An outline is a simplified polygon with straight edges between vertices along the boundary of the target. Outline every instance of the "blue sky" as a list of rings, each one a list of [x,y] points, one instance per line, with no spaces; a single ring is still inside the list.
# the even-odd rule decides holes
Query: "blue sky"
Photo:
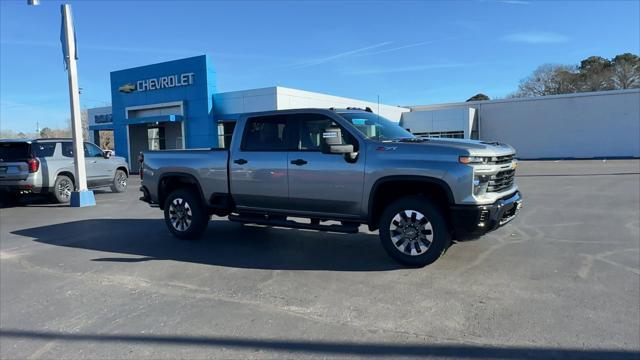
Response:
[[[625,52],[640,53],[640,1],[539,1],[509,0],[443,1],[313,2],[103,1],[71,1],[78,39],[80,85],[83,89],[81,101],[83,107],[101,106],[110,103],[109,71],[207,53],[211,55],[218,75],[218,91],[229,91],[278,85],[374,101],[379,94],[382,103],[408,105],[463,101],[480,91],[493,97],[503,97],[517,88],[518,82],[542,63],[573,64],[590,55],[609,57]],[[25,0],[0,1],[0,129],[33,132],[38,120],[41,127],[67,127],[69,112],[66,72],[63,67],[59,38],[61,2],[42,0],[40,6],[28,7]]]

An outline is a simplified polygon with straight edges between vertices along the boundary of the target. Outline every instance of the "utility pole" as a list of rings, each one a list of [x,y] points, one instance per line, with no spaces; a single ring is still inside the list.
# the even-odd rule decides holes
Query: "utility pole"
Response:
[[[91,206],[95,205],[95,200],[93,192],[87,189],[86,173],[83,140],[78,81],[76,60],[77,60],[75,32],[73,26],[71,8],[69,4],[61,4],[62,20],[62,34],[64,60],[68,68],[68,76],[70,103],[73,143],[73,149],[75,170],[76,190],[72,192],[70,206],[77,207]]]

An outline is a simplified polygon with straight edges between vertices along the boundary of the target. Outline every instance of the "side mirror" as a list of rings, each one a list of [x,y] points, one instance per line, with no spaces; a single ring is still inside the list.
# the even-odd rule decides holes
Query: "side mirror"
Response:
[[[103,152],[103,156],[105,159],[109,159],[113,155],[111,150],[104,150]]]

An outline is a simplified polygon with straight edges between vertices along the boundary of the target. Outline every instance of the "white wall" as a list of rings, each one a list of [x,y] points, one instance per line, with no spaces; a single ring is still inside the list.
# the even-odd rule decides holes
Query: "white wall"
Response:
[[[225,114],[236,114],[254,112],[276,110],[277,106],[276,96],[277,97],[276,87],[219,93],[213,95],[214,114],[218,117]]]
[[[378,104],[361,100],[346,98],[282,87],[272,87],[268,88],[256,89],[214,94],[214,110],[217,118],[224,117],[224,114],[234,114],[251,112],[306,108],[328,108],[333,107],[337,108],[356,107],[364,108],[370,107],[375,114],[378,110]],[[399,122],[402,112],[409,112],[408,108],[379,104],[380,115],[394,121]]]
[[[640,89],[626,90],[573,94],[530,98],[433,105],[412,107],[412,111],[444,109],[476,108],[478,112],[479,132],[480,139],[503,141],[515,147],[520,158],[580,158],[603,157],[640,157]]]
[[[328,108],[333,107],[337,108],[356,107],[363,108],[370,107],[374,113],[393,121],[399,122],[401,118],[402,113],[411,111],[407,108],[395,106],[348,98],[341,97],[318,93],[295,89],[281,87],[277,87],[277,108],[280,110],[284,109],[307,108]]]

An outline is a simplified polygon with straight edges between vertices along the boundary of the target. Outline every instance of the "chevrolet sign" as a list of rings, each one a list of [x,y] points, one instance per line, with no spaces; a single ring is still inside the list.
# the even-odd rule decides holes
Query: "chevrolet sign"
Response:
[[[193,84],[194,80],[194,73],[185,73],[178,75],[172,75],[142,80],[137,81],[135,85],[131,84],[126,84],[118,88],[119,92],[128,93],[135,91],[143,92],[143,91],[163,89],[189,85]]]

